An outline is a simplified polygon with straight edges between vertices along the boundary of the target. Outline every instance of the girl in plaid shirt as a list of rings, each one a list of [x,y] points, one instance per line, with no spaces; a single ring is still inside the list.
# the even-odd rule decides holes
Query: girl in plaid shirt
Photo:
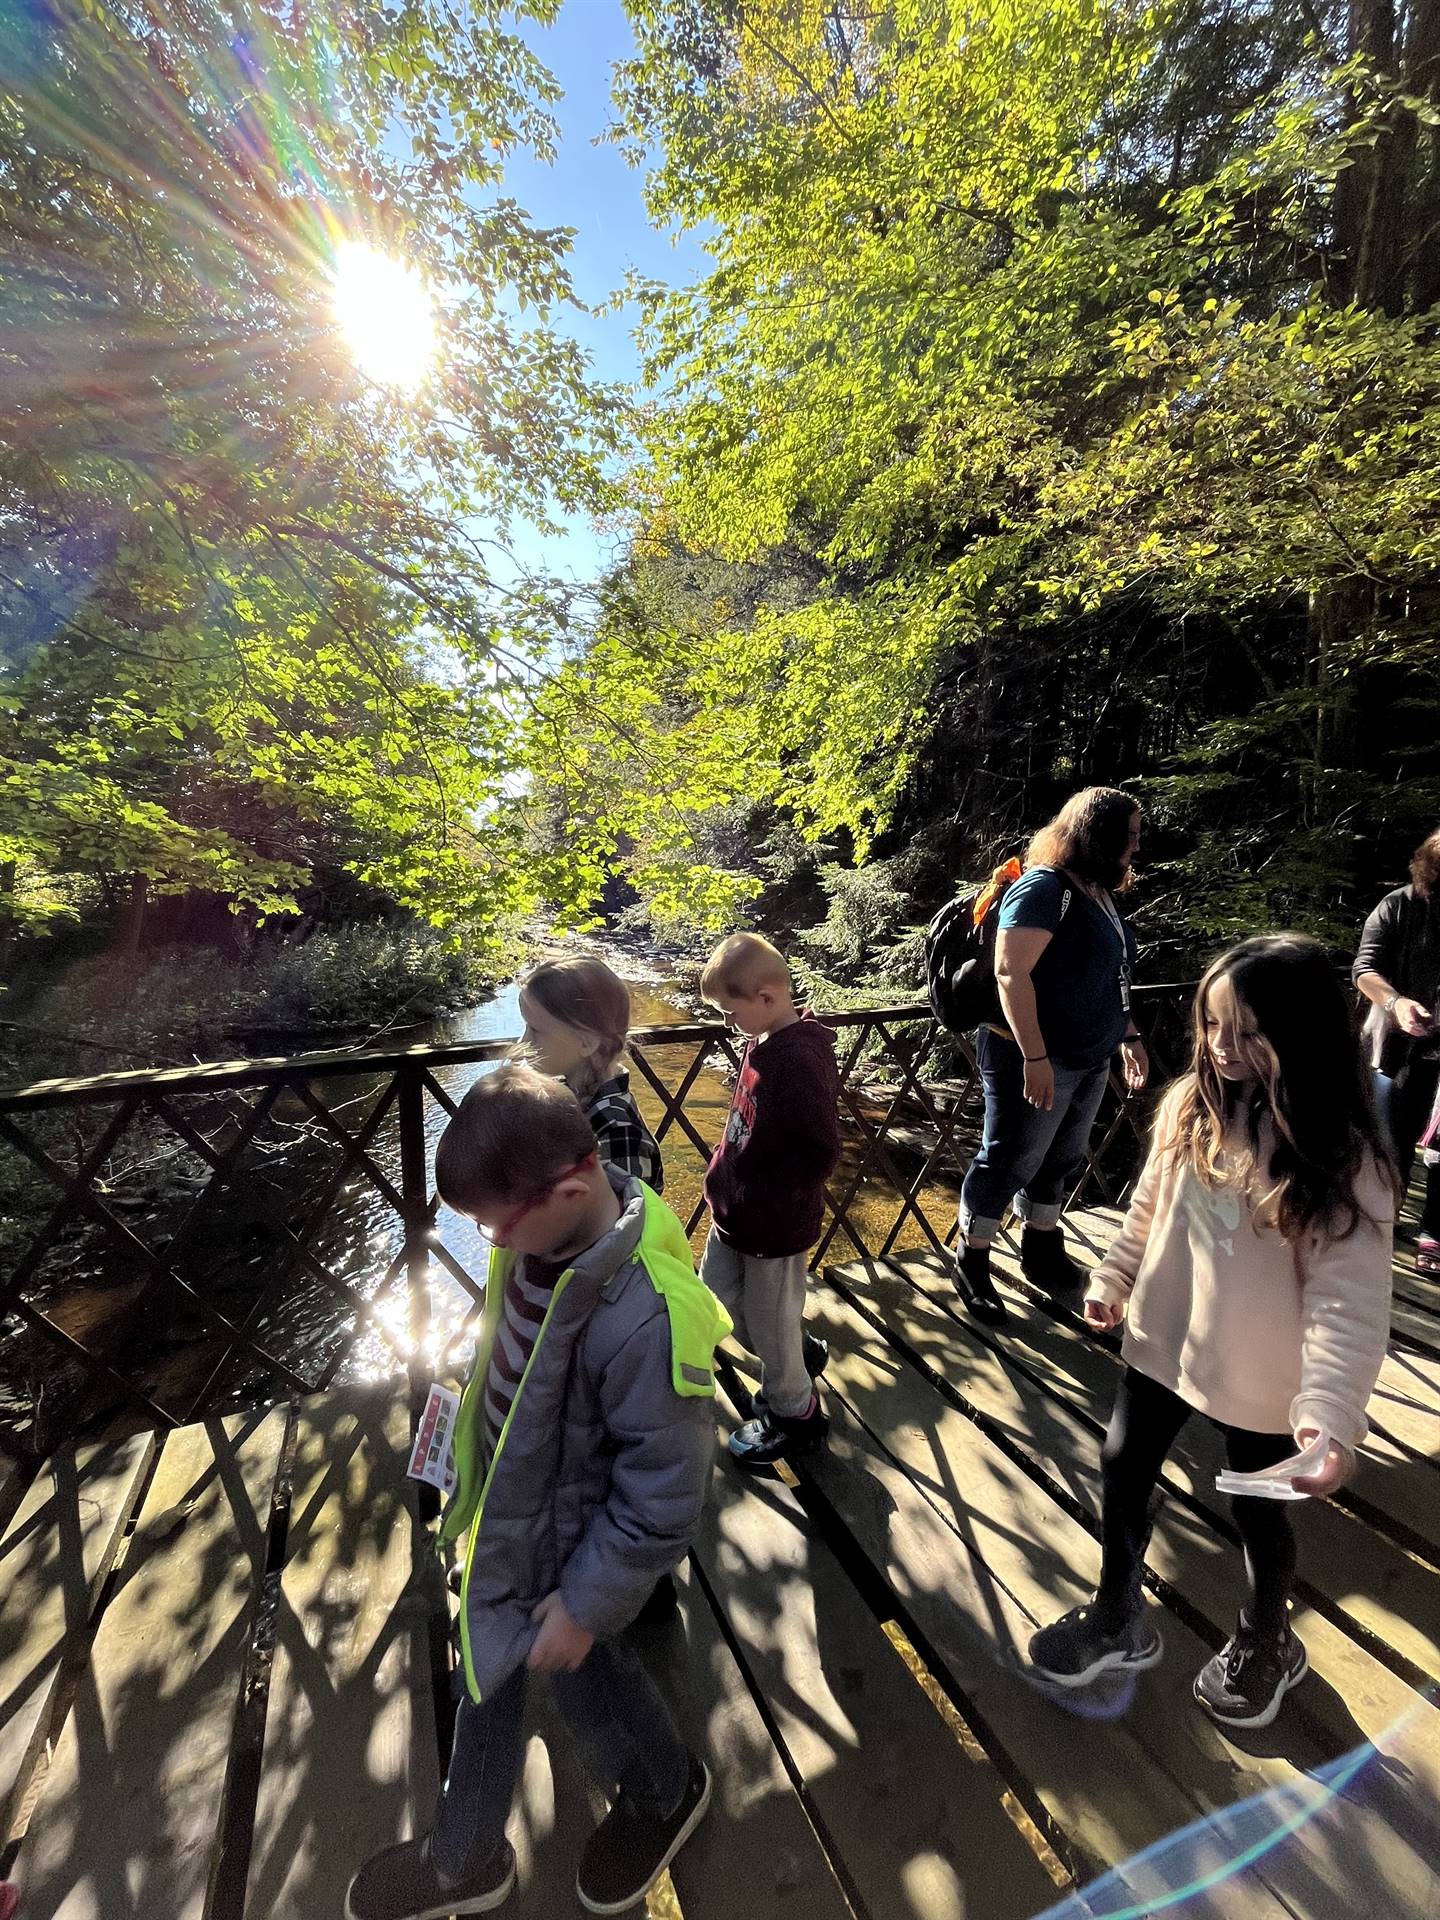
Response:
[[[587,956],[566,957],[540,962],[522,981],[518,1009],[525,1022],[522,1049],[540,1070],[563,1080],[580,1100],[596,1136],[601,1160],[641,1179],[657,1193],[663,1190],[661,1151],[645,1125],[629,1088],[629,1075],[621,1065],[632,1012],[626,984],[599,959]]]

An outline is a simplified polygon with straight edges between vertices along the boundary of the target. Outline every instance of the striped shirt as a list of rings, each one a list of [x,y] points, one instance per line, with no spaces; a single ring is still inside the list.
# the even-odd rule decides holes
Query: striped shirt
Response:
[[[544,1261],[534,1256],[525,1256],[512,1263],[506,1282],[502,1316],[491,1355],[485,1389],[484,1407],[488,1444],[493,1452],[535,1345],[556,1285],[566,1266]]]
[[[629,1088],[629,1073],[623,1070],[598,1087],[585,1103],[586,1115],[595,1133],[600,1159],[624,1173],[640,1178],[658,1194],[663,1190],[663,1171],[660,1148],[646,1127]]]

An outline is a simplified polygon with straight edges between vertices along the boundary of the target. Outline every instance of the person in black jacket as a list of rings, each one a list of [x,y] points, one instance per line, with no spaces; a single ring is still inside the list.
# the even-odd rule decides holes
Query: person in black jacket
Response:
[[[1374,1079],[1377,1103],[1403,1183],[1408,1183],[1417,1143],[1435,1101],[1440,1070],[1440,849],[1439,828],[1417,847],[1410,865],[1411,883],[1387,894],[1366,920],[1352,972],[1357,989],[1371,1003],[1364,1029]],[[1428,1166],[1417,1250],[1417,1269],[1431,1278],[1440,1278],[1440,1166]]]

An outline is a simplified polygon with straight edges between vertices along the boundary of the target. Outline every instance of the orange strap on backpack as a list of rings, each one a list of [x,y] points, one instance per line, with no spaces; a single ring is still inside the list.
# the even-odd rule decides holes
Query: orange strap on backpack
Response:
[[[1012,857],[994,871],[991,880],[977,895],[972,912],[973,924],[979,926],[1006,886],[1021,877],[1023,870],[1019,857]]]

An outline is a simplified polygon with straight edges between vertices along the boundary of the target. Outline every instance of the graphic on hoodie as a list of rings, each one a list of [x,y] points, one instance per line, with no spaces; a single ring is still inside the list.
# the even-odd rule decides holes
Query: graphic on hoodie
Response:
[[[755,1117],[754,1090],[756,1075],[747,1056],[741,1071],[727,1122],[724,1144],[730,1152],[741,1153],[748,1144],[754,1131]]]
[[[825,1182],[837,1163],[840,1147],[838,1116],[839,1082],[833,1031],[808,1012],[761,1041],[751,1039],[743,1055],[726,1125],[707,1172],[704,1192],[720,1239],[744,1252],[763,1257],[782,1257],[804,1250],[819,1237],[823,1212]]]

